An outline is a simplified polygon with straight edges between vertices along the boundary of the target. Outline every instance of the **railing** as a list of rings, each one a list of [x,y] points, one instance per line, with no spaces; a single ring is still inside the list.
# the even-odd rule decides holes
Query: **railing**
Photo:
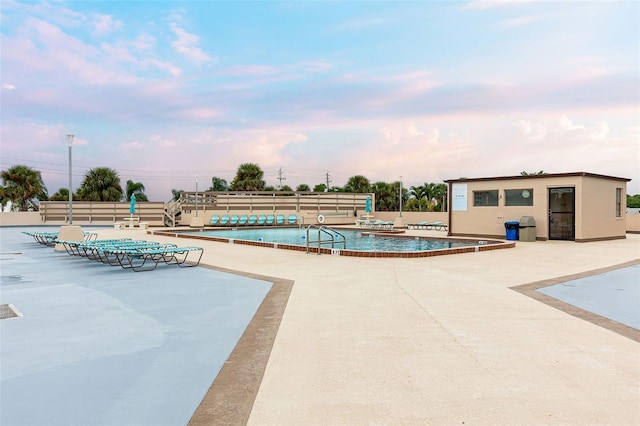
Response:
[[[164,213],[164,225],[171,227],[176,227],[177,223],[176,217],[181,214],[182,208],[182,202],[180,199],[177,201],[172,201],[165,204]]]
[[[321,246],[324,244],[331,244],[332,250],[336,248],[336,244],[342,244],[342,248],[346,250],[346,238],[343,234],[332,228],[326,226],[308,225],[306,233],[306,252],[310,253],[310,246],[312,243],[317,244],[317,254],[321,255]],[[317,240],[311,242],[310,236],[310,232],[313,228],[317,230]],[[326,239],[322,239],[324,235]]]
[[[183,211],[195,211],[196,206],[199,212],[214,211],[246,211],[250,213],[256,211],[293,211],[297,212],[304,211],[313,211],[324,214],[331,212],[340,213],[352,212],[356,210],[364,211],[367,197],[371,197],[371,204],[375,205],[375,195],[371,193],[316,192],[290,192],[286,191],[268,192],[182,192],[180,200]]]
[[[72,219],[74,224],[100,224],[113,223],[122,220],[131,216],[129,202],[97,202],[73,201],[73,215]],[[42,201],[39,206],[40,218],[43,223],[56,224],[62,223],[65,224],[69,222],[69,203],[65,201]],[[164,214],[165,204],[162,202],[138,202],[136,205],[136,211],[133,215],[139,217],[140,222],[147,222],[151,225],[162,226],[164,223]]]

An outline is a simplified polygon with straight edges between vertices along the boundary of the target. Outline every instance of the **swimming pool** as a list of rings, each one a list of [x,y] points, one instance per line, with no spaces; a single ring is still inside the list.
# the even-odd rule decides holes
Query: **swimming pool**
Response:
[[[516,243],[490,240],[478,240],[462,238],[437,238],[422,236],[394,234],[341,228],[337,229],[327,228],[333,235],[322,233],[321,238],[324,242],[318,250],[318,229],[309,230],[309,252],[325,254],[366,257],[421,257],[489,250],[493,249],[514,247]],[[307,228],[253,228],[251,229],[233,229],[189,231],[178,232],[174,231],[157,231],[154,233],[186,238],[203,239],[235,244],[241,244],[301,251],[307,251]],[[335,236],[335,245],[325,242]],[[346,247],[342,242],[341,234],[346,240]]]

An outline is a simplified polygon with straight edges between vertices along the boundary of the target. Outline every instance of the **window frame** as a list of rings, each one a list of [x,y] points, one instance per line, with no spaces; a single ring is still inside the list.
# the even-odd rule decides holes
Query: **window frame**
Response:
[[[534,192],[533,188],[522,188],[518,189],[505,189],[504,192],[505,200],[504,205],[507,207],[532,207],[534,203]],[[514,196],[516,200],[527,201],[527,203],[517,204],[513,204]],[[524,197],[522,194],[527,191],[529,195],[528,197]]]
[[[476,191],[476,190],[472,191],[473,199],[473,207],[499,207],[499,189],[494,190],[480,190]],[[487,204],[477,204],[477,194],[486,194],[484,198]],[[495,204],[491,204],[488,202],[493,201],[490,196],[490,194],[495,195]]]

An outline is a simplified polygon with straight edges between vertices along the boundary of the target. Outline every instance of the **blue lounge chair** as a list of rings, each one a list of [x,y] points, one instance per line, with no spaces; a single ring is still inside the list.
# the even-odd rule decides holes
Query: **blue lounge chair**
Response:
[[[429,222],[421,221],[423,222],[412,223],[407,225],[409,229],[426,229],[426,228],[429,224]]]
[[[266,223],[268,225],[273,225],[274,223],[275,218],[273,214],[271,214],[267,216]]]
[[[247,224],[248,220],[248,216],[246,215],[241,215],[239,220],[237,225],[244,226]]]
[[[223,226],[225,226],[229,224],[229,219],[230,221],[229,215],[223,215],[220,221],[220,225]]]
[[[218,215],[213,215],[210,221],[210,225],[217,226],[219,224],[220,220],[220,216]]]
[[[232,226],[236,226],[238,224],[239,220],[239,219],[238,215],[232,215],[229,224]]]
[[[296,224],[298,219],[296,215],[294,214],[290,214],[292,215],[289,215],[287,220],[288,224]]]
[[[258,219],[256,215],[250,215],[250,216],[247,223],[249,225],[254,225],[256,224]]]
[[[279,225],[284,225],[285,221],[285,216],[283,215],[277,215],[276,218],[276,224]]]
[[[447,224],[446,224],[442,222],[432,222],[427,225],[427,229],[441,230],[446,231],[447,229]]]
[[[261,225],[259,226],[265,225],[266,221],[266,216],[264,215],[260,215],[258,219],[257,225]]]

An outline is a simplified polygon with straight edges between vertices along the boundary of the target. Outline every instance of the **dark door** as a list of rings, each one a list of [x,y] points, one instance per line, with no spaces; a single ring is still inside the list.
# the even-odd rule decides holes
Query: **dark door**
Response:
[[[549,240],[575,240],[575,188],[571,187],[563,187],[561,188],[549,188],[548,192],[549,208]]]

